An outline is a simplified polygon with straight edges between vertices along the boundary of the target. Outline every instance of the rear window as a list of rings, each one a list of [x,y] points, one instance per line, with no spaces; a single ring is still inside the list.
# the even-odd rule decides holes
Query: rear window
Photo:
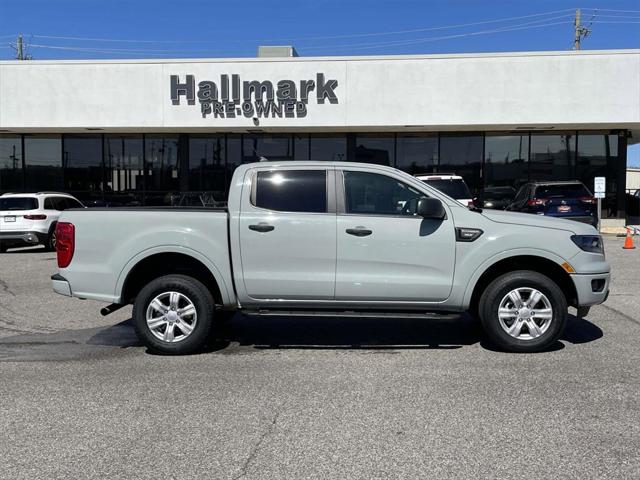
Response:
[[[485,199],[489,199],[500,200],[510,199],[514,198],[515,194],[515,190],[511,189],[499,189],[493,190],[485,189],[484,196]]]
[[[261,208],[279,211],[323,213],[327,211],[327,189],[326,170],[281,170],[276,172],[258,172],[256,186],[255,205]]]
[[[556,185],[545,185],[537,186],[535,192],[535,198],[545,199],[554,198],[573,198],[590,197],[592,196],[588,189],[583,184],[560,184]]]
[[[427,179],[429,180],[422,180],[427,184],[455,199],[471,199],[472,197],[468,187],[462,179]]]
[[[37,199],[28,197],[6,197],[4,198],[0,197],[0,210],[33,210],[38,208],[38,204]]]

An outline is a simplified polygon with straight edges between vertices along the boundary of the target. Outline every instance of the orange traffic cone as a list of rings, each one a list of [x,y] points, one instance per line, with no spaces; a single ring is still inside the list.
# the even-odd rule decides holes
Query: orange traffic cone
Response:
[[[623,248],[624,249],[634,249],[636,248],[633,243],[633,239],[630,233],[630,229],[626,227],[626,233],[625,242]]]

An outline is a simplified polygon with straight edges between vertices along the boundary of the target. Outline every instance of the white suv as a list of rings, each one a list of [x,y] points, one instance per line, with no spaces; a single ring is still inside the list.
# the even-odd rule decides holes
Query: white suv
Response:
[[[50,192],[42,192],[33,194],[23,193],[7,193],[0,196],[0,252],[5,252],[8,248],[41,244],[45,245],[49,250],[54,250],[56,241],[55,227],[61,211],[71,208],[85,208],[82,204],[72,196],[64,193]]]

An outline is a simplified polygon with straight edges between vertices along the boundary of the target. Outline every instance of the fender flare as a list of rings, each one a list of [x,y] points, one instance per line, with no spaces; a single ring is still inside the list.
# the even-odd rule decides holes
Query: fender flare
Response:
[[[138,263],[153,255],[165,253],[175,253],[189,256],[203,264],[210,272],[213,276],[219,288],[223,304],[235,303],[229,293],[229,289],[224,279],[222,274],[215,264],[209,260],[206,256],[199,252],[190,248],[178,245],[159,245],[147,249],[140,252],[131,258],[125,265],[118,276],[115,287],[114,294],[117,303],[122,301],[122,290],[129,274]]]
[[[479,265],[474,271],[466,285],[463,298],[463,304],[468,308],[470,304],[472,296],[479,279],[487,270],[500,261],[511,258],[521,256],[529,256],[540,257],[553,262],[560,266],[566,260],[556,254],[547,250],[531,248],[517,248],[503,251],[494,255]]]

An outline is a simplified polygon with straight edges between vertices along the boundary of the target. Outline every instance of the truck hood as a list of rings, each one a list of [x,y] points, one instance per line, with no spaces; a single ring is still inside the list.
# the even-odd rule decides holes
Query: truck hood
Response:
[[[524,213],[485,209],[482,213],[485,217],[493,221],[500,223],[531,226],[546,228],[560,229],[580,235],[593,235],[598,234],[597,230],[590,225],[575,221],[556,218],[548,216]]]

